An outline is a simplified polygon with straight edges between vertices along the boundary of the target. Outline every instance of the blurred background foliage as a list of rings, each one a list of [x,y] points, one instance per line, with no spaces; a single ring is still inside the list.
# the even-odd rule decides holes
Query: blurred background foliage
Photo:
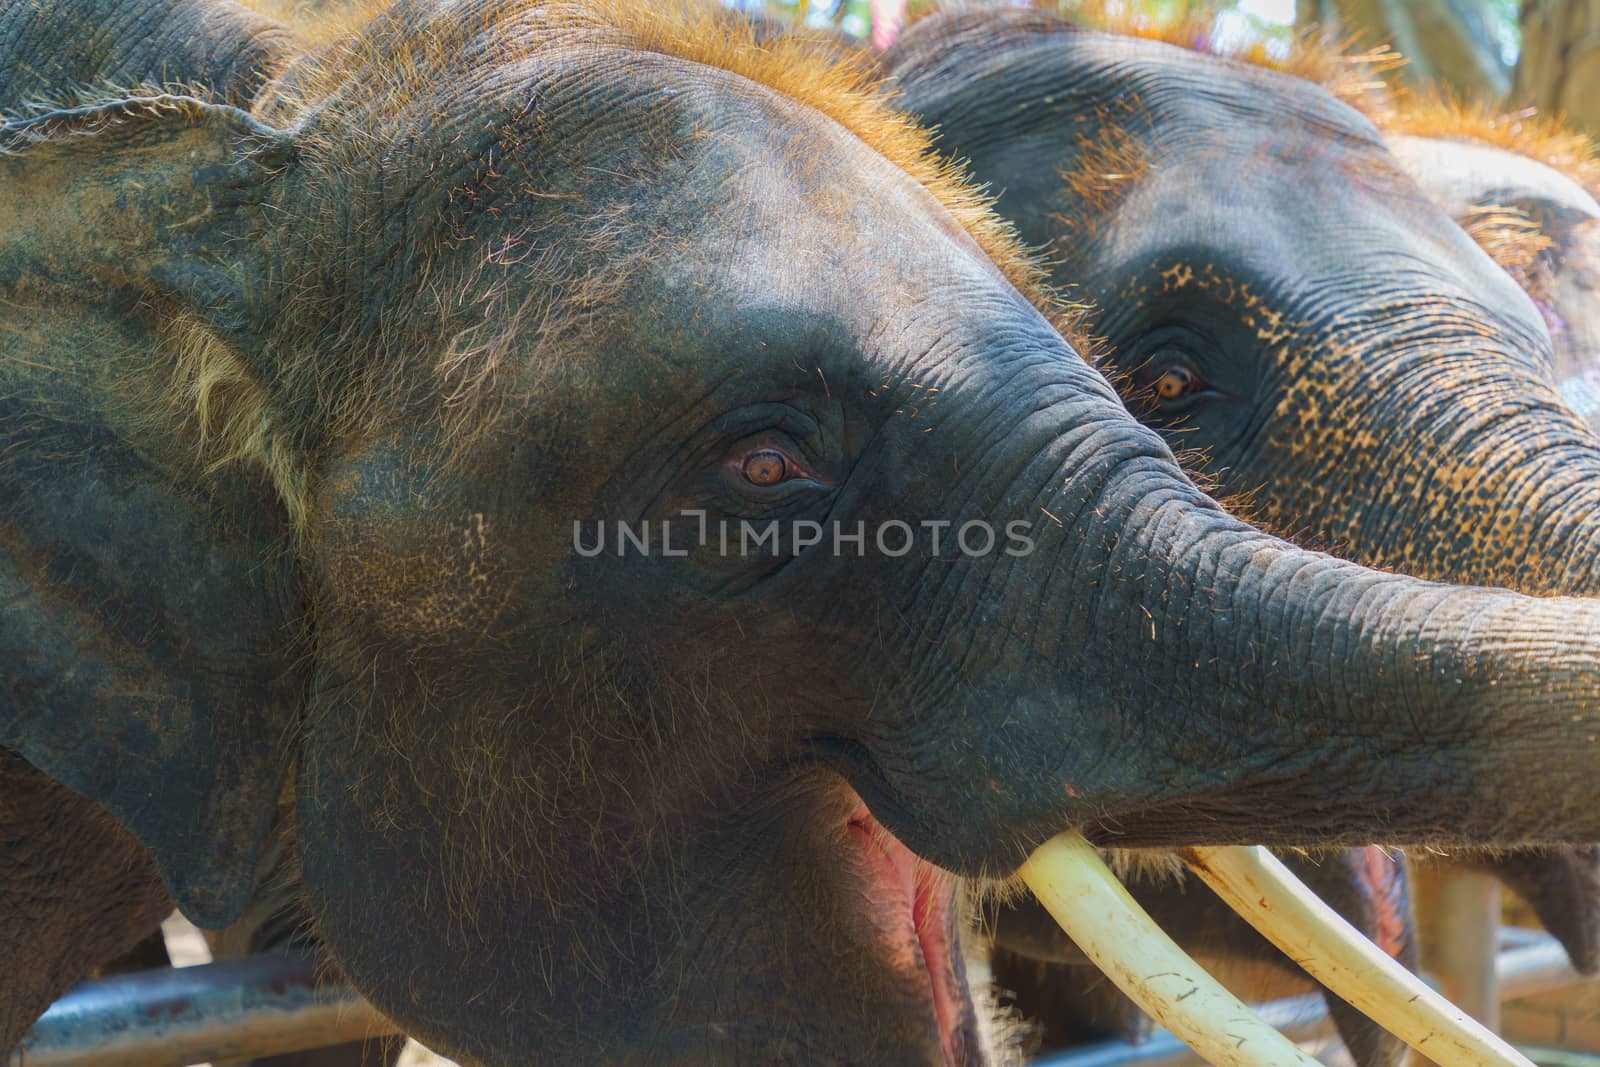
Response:
[[[1509,111],[1532,108],[1543,114],[1561,116],[1592,136],[1600,135],[1600,0],[1059,0],[1048,5],[1083,14],[1087,22],[1126,24],[1143,20],[1167,25],[1178,21],[1201,29],[1225,52],[1253,47],[1286,52],[1299,34],[1320,34],[1358,51],[1386,43],[1407,59],[1386,76],[1410,87],[1439,87],[1463,101],[1487,104]],[[871,28],[870,0],[730,0],[737,5],[865,37]],[[910,18],[931,0],[909,0]]]

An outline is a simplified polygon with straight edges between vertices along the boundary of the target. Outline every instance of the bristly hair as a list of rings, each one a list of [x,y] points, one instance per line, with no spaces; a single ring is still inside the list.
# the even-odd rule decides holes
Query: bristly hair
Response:
[[[243,6],[289,27],[302,42],[315,45],[327,43],[355,32],[370,21],[373,16],[389,4],[392,0],[236,0]]]
[[[158,336],[159,349],[170,365],[172,375],[165,394],[167,406],[195,445],[198,459],[208,473],[238,464],[254,469],[270,481],[297,536],[304,533],[308,522],[310,489],[303,456],[249,362],[188,311],[172,311],[161,325]]]
[[[1600,160],[1590,139],[1566,126],[1559,117],[1540,114],[1531,107],[1504,113],[1487,104],[1459,101],[1437,89],[1413,90],[1391,86],[1384,77],[1405,65],[1405,56],[1387,46],[1356,51],[1357,37],[1332,38],[1314,28],[1296,35],[1280,55],[1261,40],[1226,48],[1215,39],[1210,19],[1190,9],[1164,16],[1139,12],[1121,0],[1033,0],[1035,7],[1051,11],[1087,28],[1164,42],[1198,52],[1238,60],[1310,81],[1366,114],[1383,132],[1472,141],[1508,150],[1550,166],[1600,197]]]
[[[1073,318],[1045,281],[1045,275],[1010,225],[990,210],[992,198],[971,183],[965,173],[932,150],[933,135],[896,107],[870,53],[853,54],[806,32],[764,34],[753,21],[733,16],[711,0],[670,0],[664,3],[639,3],[634,0],[487,0],[398,46],[359,29],[324,47],[309,78],[302,69],[296,91],[309,104],[344,84],[354,70],[380,83],[372,89],[394,95],[396,104],[461,58],[454,51],[470,42],[496,40],[496,52],[476,58],[486,62],[514,60],[548,47],[577,42],[652,52],[715,68],[755,82],[833,120],[929,190],[1011,282],[1033,305],[1057,314],[1068,329]],[[387,3],[365,5],[367,27],[378,25]],[[271,10],[296,9],[295,0],[251,0]]]
[[[323,156],[322,165],[354,164],[385,151],[389,120],[402,115],[417,99],[450,83],[450,72],[471,64],[514,62],[544,50],[576,45],[647,51],[714,68],[747,79],[832,120],[928,190],[1026,299],[1044,312],[1087,358],[1093,346],[1077,332],[1082,310],[1060,298],[1046,282],[1043,269],[1009,224],[990,211],[990,198],[933,150],[931,134],[896,108],[870,53],[853,54],[804,33],[775,34],[706,0],[674,0],[659,4],[622,0],[485,0],[457,5],[437,18],[424,2],[415,5],[426,24],[407,34],[397,3],[368,0],[323,5],[314,0],[246,0],[255,10],[286,20],[304,49],[263,88],[253,110],[266,123],[301,126],[304,158]],[[174,390],[191,406],[179,415],[207,470],[238,463],[265,471],[283,498],[298,532],[305,532],[314,494],[307,466],[319,440],[372,427],[386,395],[398,386],[391,367],[356,356],[331,371],[327,364],[290,360],[275,383],[258,382],[246,363],[191,317],[177,316],[163,333],[162,346],[174,364]],[[493,402],[495,359],[475,357],[481,348],[493,355],[506,327],[461,335],[447,344],[436,381],[421,387],[438,391],[449,437],[485,419],[476,398]],[[271,397],[315,397],[315,427],[286,427],[273,412]],[[307,315],[319,315],[317,286],[312,279],[297,287]],[[306,119],[331,103],[335,119],[318,129]],[[480,277],[466,270],[455,279],[467,299]],[[561,318],[549,309],[523,309],[549,323]]]
[[[1052,12],[1088,29],[1162,42],[1209,55],[1236,60],[1310,81],[1379,122],[1389,107],[1389,92],[1384,76],[1405,64],[1402,55],[1385,46],[1356,51],[1356,36],[1334,39],[1314,29],[1295,35],[1280,54],[1261,40],[1226,47],[1213,33],[1210,18],[1187,8],[1178,13],[1159,15],[1138,11],[1122,0],[1033,0],[1033,7]]]
[[[1544,115],[1531,108],[1502,113],[1485,104],[1461,102],[1437,91],[1398,93],[1393,113],[1381,124],[1386,132],[1426,137],[1470,141],[1506,150],[1549,166],[1579,184],[1592,195],[1600,197],[1600,161],[1593,140],[1563,124],[1559,118]]]
[[[1555,281],[1547,261],[1547,254],[1556,244],[1531,217],[1516,207],[1490,204],[1470,209],[1466,215],[1456,220],[1464,232],[1540,305],[1551,306],[1555,299]]]

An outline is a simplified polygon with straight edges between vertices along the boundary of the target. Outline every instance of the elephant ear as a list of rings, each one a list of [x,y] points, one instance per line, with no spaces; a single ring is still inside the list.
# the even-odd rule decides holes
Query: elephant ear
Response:
[[[183,97],[154,96],[48,113],[0,127],[0,501],[0,745],[107,808],[147,846],[179,906],[202,926],[223,926],[241,909],[283,784],[305,685],[299,569],[294,551],[289,450],[257,355],[270,308],[271,193],[293,167],[294,139],[237,110]]]
[[[1577,226],[1600,218],[1600,203],[1577,182],[1553,168],[1528,157],[1489,145],[1409,135],[1390,135],[1387,145],[1404,170],[1453,218],[1462,221],[1481,208],[1492,206],[1515,208],[1535,222],[1558,250],[1565,248]]]

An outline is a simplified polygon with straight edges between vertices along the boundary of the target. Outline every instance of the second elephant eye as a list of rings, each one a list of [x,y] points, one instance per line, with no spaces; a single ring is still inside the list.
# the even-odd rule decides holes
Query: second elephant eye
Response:
[[[1197,392],[1206,386],[1204,382],[1191,368],[1176,364],[1169,364],[1160,368],[1151,385],[1151,391],[1157,400],[1164,403],[1176,402]]]
[[[786,457],[780,452],[774,449],[762,449],[753,452],[746,456],[741,467],[741,472],[746,480],[755,486],[768,487],[778,484],[790,477],[790,466]]]

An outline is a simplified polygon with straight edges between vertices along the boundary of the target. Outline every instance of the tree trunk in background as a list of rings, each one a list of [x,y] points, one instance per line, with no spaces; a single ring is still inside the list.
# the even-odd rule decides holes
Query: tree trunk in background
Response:
[[[1531,104],[1546,114],[1565,115],[1571,125],[1593,136],[1600,136],[1600,0],[1522,0],[1521,11],[1523,42],[1512,99],[1520,104]]]
[[[1511,76],[1502,60],[1491,19],[1481,0],[1297,0],[1297,24],[1302,27],[1319,24],[1337,40],[1354,36],[1361,48],[1387,42],[1409,61],[1392,76],[1410,85],[1443,84],[1463,98],[1492,101],[1504,97],[1511,86]],[[1600,2],[1591,0],[1585,5],[1600,11]],[[1550,7],[1565,6],[1559,0]]]

